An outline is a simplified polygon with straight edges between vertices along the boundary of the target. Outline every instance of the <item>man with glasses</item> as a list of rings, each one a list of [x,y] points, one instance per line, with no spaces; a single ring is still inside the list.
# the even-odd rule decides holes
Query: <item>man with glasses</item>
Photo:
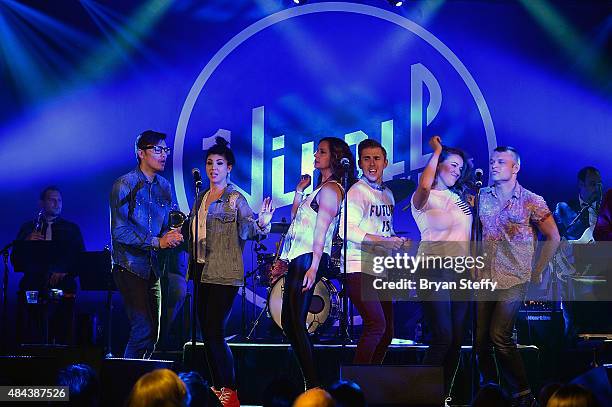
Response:
[[[114,182],[110,197],[113,278],[121,294],[130,324],[130,335],[124,354],[125,358],[150,358],[155,348],[159,335],[159,324],[161,308],[160,265],[158,258],[159,251],[177,246],[184,240],[179,230],[169,230],[168,219],[172,199],[170,183],[158,174],[164,170],[167,157],[170,151],[165,142],[166,134],[148,130],[139,135],[135,144],[135,149],[138,165],[135,169],[119,178]]]

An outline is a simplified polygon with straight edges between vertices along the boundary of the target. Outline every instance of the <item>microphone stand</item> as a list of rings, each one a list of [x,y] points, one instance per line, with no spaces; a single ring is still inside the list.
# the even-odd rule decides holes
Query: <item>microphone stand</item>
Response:
[[[9,255],[9,249],[12,247],[13,243],[11,242],[4,247],[0,252],[2,254],[4,263],[3,286],[2,287],[3,300],[2,317],[2,332],[8,332],[7,322],[8,322],[7,316],[8,306],[8,289],[9,267],[8,263]],[[2,341],[0,349],[3,355],[6,350],[6,334],[2,336]]]
[[[477,320],[477,309],[478,299],[472,302],[472,325],[471,352],[470,356],[471,362],[471,394],[473,400],[479,386],[479,371],[477,365],[477,359],[475,351]],[[474,205],[474,219],[472,225],[472,229],[471,240],[474,244],[475,254],[479,254],[482,249],[482,228],[479,217],[480,209],[479,200],[480,202],[480,191],[483,185],[481,181],[478,180],[473,184],[476,191]],[[475,279],[479,279],[477,275]]]
[[[348,225],[348,201],[347,197],[348,189],[348,172],[351,167],[345,167],[342,182],[345,196],[344,197],[343,208],[344,212],[343,223],[343,230],[344,234],[343,243],[343,262],[342,277],[343,275],[342,284],[342,309],[340,325],[340,329],[341,331],[340,336],[343,348],[352,341],[348,330],[349,324],[348,316],[349,316],[347,269],[347,245],[348,239],[347,235]],[[351,321],[351,327],[353,322]]]
[[[200,193],[201,181],[195,181],[195,204],[194,227],[195,231],[193,232],[190,224],[189,234],[193,236],[192,245],[191,262],[193,273],[193,288],[191,308],[191,344],[192,346],[191,361],[195,363],[196,347],[197,315],[197,303],[200,278],[201,278],[200,269],[198,263],[199,241],[199,206],[203,203],[197,204]]]

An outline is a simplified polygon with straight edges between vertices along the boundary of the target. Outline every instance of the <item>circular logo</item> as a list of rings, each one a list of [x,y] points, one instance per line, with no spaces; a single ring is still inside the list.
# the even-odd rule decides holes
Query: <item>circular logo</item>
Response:
[[[429,31],[407,18],[377,7],[345,2],[329,2],[289,8],[254,22],[231,39],[215,54],[198,75],[183,105],[176,131],[173,160],[173,173],[177,199],[181,210],[189,212],[188,196],[192,193],[189,168],[202,165],[202,150],[207,150],[217,134],[232,139],[231,145],[237,156],[237,163],[230,174],[253,208],[259,205],[264,195],[272,195],[277,207],[288,205],[299,174],[312,171],[312,155],[315,139],[330,135],[342,137],[353,146],[366,137],[377,138],[386,147],[390,163],[385,178],[414,175],[423,167],[430,156],[423,151],[424,141],[434,134],[441,134],[446,144],[470,146],[472,155],[484,157],[496,146],[495,130],[484,96],[467,68],[447,46]]]

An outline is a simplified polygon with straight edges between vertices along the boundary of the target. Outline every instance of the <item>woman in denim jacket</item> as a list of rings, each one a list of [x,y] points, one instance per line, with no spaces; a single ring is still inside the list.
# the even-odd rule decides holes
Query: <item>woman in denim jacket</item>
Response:
[[[257,220],[253,218],[253,213],[244,196],[228,183],[228,177],[235,163],[235,158],[225,139],[217,136],[216,143],[206,153],[206,173],[210,182],[209,189],[201,193],[193,207],[190,223],[193,237],[195,230],[195,211],[198,210],[198,242],[196,250],[197,266],[201,271],[198,301],[198,315],[214,391],[224,406],[239,406],[236,390],[233,356],[225,340],[225,329],[238,288],[244,284],[244,273],[242,253],[245,241],[269,232],[273,209],[270,198],[265,199]]]

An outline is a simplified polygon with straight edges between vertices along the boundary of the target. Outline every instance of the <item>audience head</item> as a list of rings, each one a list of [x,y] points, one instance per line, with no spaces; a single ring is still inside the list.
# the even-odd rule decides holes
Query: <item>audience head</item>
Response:
[[[206,407],[215,405],[214,402],[218,400],[209,388],[208,384],[199,373],[195,371],[183,372],[178,375],[185,385],[187,390],[186,400],[185,404],[188,406]]]
[[[328,391],[335,401],[337,407],[363,407],[367,406],[365,396],[360,386],[355,382],[344,380],[339,380],[330,387]]]
[[[93,368],[85,364],[73,364],[61,369],[58,374],[57,386],[68,386],[70,399],[66,406],[85,406],[90,407],[99,405],[100,395],[100,382]]]
[[[582,386],[575,384],[568,384],[562,386],[551,396],[546,405],[546,407],[598,407],[599,405],[591,392]]]
[[[471,406],[474,407],[488,407],[492,406],[505,407],[510,407],[510,401],[507,395],[499,385],[490,383],[482,387],[478,392],[472,401]]]
[[[313,388],[305,392],[298,396],[293,405],[293,407],[334,407],[335,405],[334,399],[332,397],[328,392],[320,388]]]
[[[133,387],[127,403],[127,407],[180,407],[185,406],[187,390],[185,385],[174,372],[168,369],[158,369],[144,375],[137,381]]]
[[[562,383],[555,382],[549,383],[542,387],[538,395],[538,404],[542,407],[546,407],[547,403],[550,398],[558,389],[562,387]]]
[[[263,393],[263,399],[262,401],[263,407],[291,407],[298,396],[301,392],[300,388],[293,382],[284,378],[278,378],[270,383],[265,389]]]

